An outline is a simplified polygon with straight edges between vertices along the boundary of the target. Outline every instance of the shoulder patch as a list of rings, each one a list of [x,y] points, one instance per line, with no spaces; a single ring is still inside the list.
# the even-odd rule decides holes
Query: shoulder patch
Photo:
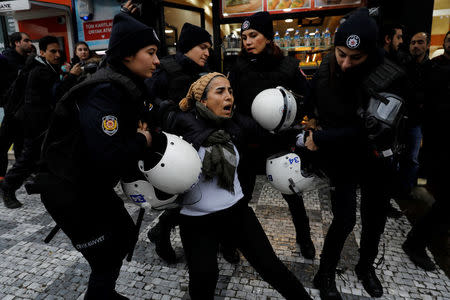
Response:
[[[116,117],[112,115],[107,115],[109,116],[104,116],[102,119],[102,128],[103,132],[110,136],[114,135],[118,130],[118,122]]]

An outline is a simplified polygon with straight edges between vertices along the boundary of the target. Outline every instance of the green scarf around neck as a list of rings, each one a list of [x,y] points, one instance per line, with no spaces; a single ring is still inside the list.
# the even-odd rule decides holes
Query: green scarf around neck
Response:
[[[218,129],[211,134],[202,144],[205,148],[205,155],[203,161],[202,171],[206,180],[212,180],[216,175],[218,178],[218,185],[222,188],[227,190],[234,194],[234,180],[237,163],[236,153],[230,136],[224,129]],[[196,109],[198,116],[207,121],[212,122],[219,127],[229,118],[221,117],[216,115],[200,102],[196,102]]]

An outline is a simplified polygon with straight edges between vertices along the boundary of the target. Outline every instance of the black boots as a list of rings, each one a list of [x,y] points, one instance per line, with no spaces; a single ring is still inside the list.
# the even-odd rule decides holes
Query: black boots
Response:
[[[380,281],[379,280],[376,275],[375,270],[373,266],[364,267],[358,264],[357,264],[355,268],[356,276],[357,274],[358,279],[362,281],[363,286],[366,291],[371,297],[378,298],[382,296],[383,294],[383,288]]]
[[[7,189],[5,189],[3,182],[4,181],[0,182],[0,195],[3,199],[4,203],[7,208],[13,209],[21,207],[22,205],[17,199],[15,193],[15,191]]]
[[[175,264],[177,259],[174,249],[172,247],[170,240],[170,236],[171,226],[166,226],[165,222],[160,222],[150,229],[147,235],[151,242],[155,243],[155,250],[158,256],[169,264]]]
[[[321,272],[319,271],[315,276],[313,280],[314,287],[320,291],[320,296],[322,300],[342,300],[342,298],[336,287],[335,277],[335,273],[334,272],[328,273]]]
[[[414,242],[409,236],[403,244],[402,247],[404,251],[408,256],[413,263],[423,269],[427,271],[432,271],[436,269],[436,266],[428,255],[426,251],[426,247],[425,245],[421,245],[418,243],[414,243]]]

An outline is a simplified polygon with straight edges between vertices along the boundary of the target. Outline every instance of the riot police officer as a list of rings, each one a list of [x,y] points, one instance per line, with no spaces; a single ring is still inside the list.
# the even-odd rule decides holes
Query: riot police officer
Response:
[[[306,79],[299,69],[299,61],[292,57],[285,57],[280,49],[273,41],[274,36],[272,18],[268,12],[259,12],[243,20],[241,27],[242,43],[241,52],[229,76],[236,99],[236,110],[244,115],[251,117],[251,105],[257,94],[266,89],[282,86],[300,95],[306,95],[308,91]],[[282,150],[287,151],[291,145],[283,138],[275,135],[271,138],[258,144],[249,144],[242,152],[242,160],[238,172],[244,193],[244,197],[248,203],[251,199],[255,184],[256,175],[265,165],[265,159],[271,155]],[[296,239],[299,244],[302,255],[306,258],[311,259],[315,258],[315,249],[311,239],[309,222],[304,205],[303,200],[296,195],[282,194],[288,204],[296,231]],[[294,139],[292,144],[296,144]]]
[[[143,110],[143,103],[147,96],[144,79],[151,77],[159,62],[157,55],[159,40],[154,30],[124,13],[119,13],[114,18],[112,31],[107,52],[107,66],[101,69],[84,81],[73,88],[59,101],[43,146],[43,161],[46,167],[39,174],[36,180],[36,186],[41,186],[41,199],[51,216],[71,240],[74,246],[88,262],[92,270],[85,299],[127,299],[114,290],[123,259],[133,246],[137,239],[137,230],[122,201],[114,195],[113,188],[120,179],[135,171],[139,160],[151,151],[152,137],[145,123],[141,122],[139,117]]]
[[[342,299],[335,285],[335,277],[336,269],[344,243],[356,223],[356,191],[358,183],[361,188],[361,211],[362,227],[359,261],[355,268],[357,276],[362,282],[365,289],[372,297],[382,297],[383,288],[377,276],[373,265],[378,252],[378,246],[386,221],[386,211],[389,201],[389,183],[394,169],[391,163],[392,153],[380,147],[395,139],[395,129],[388,130],[387,136],[374,134],[366,117],[370,99],[379,96],[381,92],[390,92],[400,96],[404,90],[404,73],[397,65],[384,58],[376,43],[377,35],[377,26],[374,20],[370,17],[366,8],[362,8],[350,16],[339,28],[335,37],[335,45],[331,52],[323,61],[313,80],[312,103],[321,130],[312,131],[306,141],[306,146],[313,151],[318,151],[331,183],[331,199],[333,219],[326,236],[321,256],[319,270],[314,279],[314,286],[320,290],[321,299]]]

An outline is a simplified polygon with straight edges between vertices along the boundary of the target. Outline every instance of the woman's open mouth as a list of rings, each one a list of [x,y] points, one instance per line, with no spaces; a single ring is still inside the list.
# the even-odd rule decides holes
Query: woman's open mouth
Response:
[[[232,106],[233,105],[228,105],[224,106],[223,110],[231,112]]]

